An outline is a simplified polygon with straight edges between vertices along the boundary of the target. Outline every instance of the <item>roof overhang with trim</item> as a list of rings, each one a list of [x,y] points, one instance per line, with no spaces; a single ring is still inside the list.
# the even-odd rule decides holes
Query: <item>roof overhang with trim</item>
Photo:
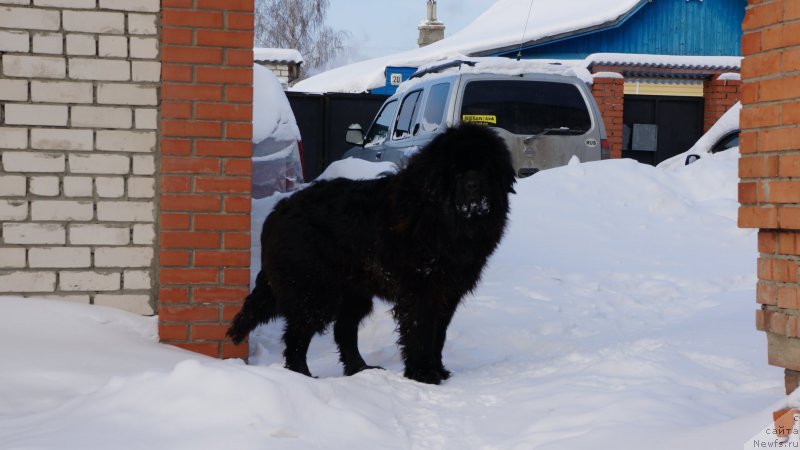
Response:
[[[551,35],[541,37],[523,42],[487,50],[471,53],[470,56],[496,56],[519,50],[523,52],[529,49],[547,44],[551,44],[565,40],[587,35],[610,29],[616,28],[623,25],[626,21],[634,15],[643,7],[653,0],[641,0],[624,13],[606,22]]]
[[[618,54],[593,54],[586,58],[586,67],[591,73],[604,72],[618,72],[626,78],[654,78],[705,79],[721,73],[740,73],[741,57],[684,56],[627,54],[620,53]]]

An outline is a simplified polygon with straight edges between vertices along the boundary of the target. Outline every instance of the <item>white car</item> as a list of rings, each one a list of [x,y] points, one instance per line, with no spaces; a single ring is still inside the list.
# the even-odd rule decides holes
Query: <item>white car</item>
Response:
[[[252,197],[258,199],[266,197],[278,192],[287,192],[297,189],[303,182],[302,159],[302,139],[293,113],[280,81],[271,71],[255,63],[254,70],[253,138]]]
[[[739,119],[741,108],[741,103],[737,102],[688,150],[664,161],[657,166],[661,168],[675,168],[692,163],[703,157],[722,151],[739,146],[739,134],[740,130]]]

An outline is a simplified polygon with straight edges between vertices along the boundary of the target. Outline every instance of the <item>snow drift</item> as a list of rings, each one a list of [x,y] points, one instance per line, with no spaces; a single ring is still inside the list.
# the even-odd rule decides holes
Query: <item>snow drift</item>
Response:
[[[753,326],[756,248],[755,231],[736,228],[737,154],[729,150],[671,172],[620,159],[573,165],[545,171],[518,183],[508,234],[484,273],[482,284],[455,315],[444,352],[445,362],[455,375],[441,386],[422,385],[399,376],[402,364],[396,347],[393,321],[382,303],[364,323],[360,335],[366,361],[386,367],[343,378],[331,336],[316,337],[309,353],[309,366],[320,379],[310,379],[281,368],[280,322],[258,328],[251,340],[251,363],[213,360],[155,343],[153,320],[102,308],[25,299],[0,299],[0,344],[4,358],[0,381],[0,449],[264,448],[407,448],[676,449],[738,448],[770,421],[769,413],[782,403],[782,371],[767,365],[764,337]],[[255,215],[263,218],[277,196],[257,202]]]

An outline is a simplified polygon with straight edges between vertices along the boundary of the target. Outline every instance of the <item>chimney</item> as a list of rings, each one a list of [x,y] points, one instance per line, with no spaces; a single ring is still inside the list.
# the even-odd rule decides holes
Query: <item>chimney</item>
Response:
[[[421,23],[418,27],[419,33],[418,43],[419,47],[423,47],[434,42],[441,40],[444,36],[444,31],[445,27],[443,23],[437,21],[436,16],[436,0],[427,0],[427,20]]]

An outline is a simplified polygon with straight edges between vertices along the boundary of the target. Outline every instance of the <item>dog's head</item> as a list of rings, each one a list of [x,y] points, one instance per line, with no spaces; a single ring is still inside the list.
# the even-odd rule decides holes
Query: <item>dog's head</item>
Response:
[[[504,141],[490,128],[484,126],[469,124],[463,124],[449,129],[437,137],[428,145],[412,158],[406,170],[414,174],[414,179],[423,181],[422,194],[443,207],[450,213],[462,219],[476,219],[499,213],[504,218],[508,211],[508,194],[514,193],[513,187],[515,180],[510,151]]]

